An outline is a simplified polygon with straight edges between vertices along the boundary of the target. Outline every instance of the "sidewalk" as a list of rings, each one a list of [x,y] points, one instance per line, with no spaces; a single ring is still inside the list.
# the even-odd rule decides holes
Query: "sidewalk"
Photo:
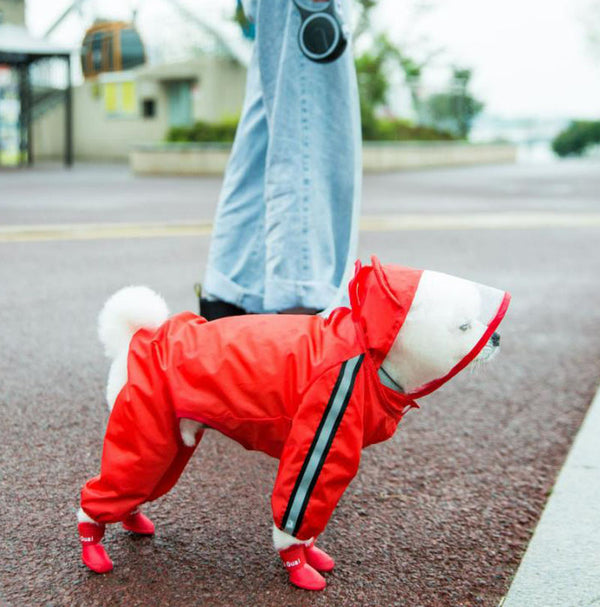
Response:
[[[588,607],[600,605],[600,392],[599,388],[573,445],[508,593],[500,607]]]

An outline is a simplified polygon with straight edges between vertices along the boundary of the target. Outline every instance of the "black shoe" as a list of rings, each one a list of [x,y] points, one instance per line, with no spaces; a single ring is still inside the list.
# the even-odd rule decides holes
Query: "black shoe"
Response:
[[[247,314],[246,310],[233,304],[219,300],[209,300],[202,298],[199,301],[200,315],[204,317],[207,321],[212,321],[223,317],[243,315]]]
[[[204,317],[207,321],[212,321],[223,317],[243,315],[247,314],[246,310],[236,305],[220,300],[209,300],[201,296],[201,284],[196,284],[194,288],[198,298],[199,310],[199,314]]]
[[[279,311],[278,314],[304,315],[316,315],[323,311],[315,308],[297,307],[292,307],[294,308],[289,308]]]

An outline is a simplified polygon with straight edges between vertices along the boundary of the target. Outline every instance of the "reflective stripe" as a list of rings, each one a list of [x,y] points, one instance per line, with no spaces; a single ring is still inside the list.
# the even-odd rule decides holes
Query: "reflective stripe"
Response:
[[[396,383],[392,377],[387,373],[383,367],[380,367],[378,371],[378,376],[381,384],[399,393],[404,393],[404,391],[400,385]]]
[[[343,363],[342,367],[329,401],[303,465],[290,498],[282,523],[282,528],[288,533],[294,535],[299,528],[311,494],[317,480],[351,396],[356,376],[363,359],[362,354]]]

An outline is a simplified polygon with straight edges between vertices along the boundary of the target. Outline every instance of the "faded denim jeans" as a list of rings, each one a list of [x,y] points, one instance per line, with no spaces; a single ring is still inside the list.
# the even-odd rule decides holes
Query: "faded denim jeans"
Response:
[[[297,40],[301,18],[292,0],[246,0],[246,14],[256,22],[256,40],[247,76],[246,95],[216,214],[204,284],[205,294],[239,306],[250,312],[271,312],[298,306],[321,309],[341,304],[356,252],[362,171],[360,117],[356,74],[350,45],[339,59],[329,64],[314,63],[302,55]],[[343,0],[346,19],[350,24],[349,0]]]

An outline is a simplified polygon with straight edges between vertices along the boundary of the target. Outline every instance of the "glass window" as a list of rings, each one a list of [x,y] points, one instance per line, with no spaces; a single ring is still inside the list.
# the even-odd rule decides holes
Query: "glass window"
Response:
[[[136,112],[135,84],[132,82],[125,82],[121,84],[122,102],[122,112],[128,114],[132,114]]]
[[[155,99],[144,99],[142,105],[142,112],[144,118],[151,118],[155,117],[156,113],[156,103]]]
[[[118,113],[117,86],[117,84],[113,83],[107,83],[104,87],[104,92],[105,110],[107,114],[114,114]]]
[[[144,48],[140,37],[136,30],[129,29],[125,29],[120,32],[121,38],[122,70],[127,70],[145,63],[145,59]]]
[[[114,63],[114,49],[115,39],[118,34],[112,32],[107,39],[107,44],[106,69],[109,71],[115,71],[117,68]]]
[[[93,34],[92,41],[92,69],[94,73],[102,72],[102,63],[103,55],[102,51],[103,43],[102,45],[104,33],[98,32]]]
[[[104,102],[106,115],[118,117],[130,117],[138,113],[135,84],[134,82],[123,82],[121,83],[106,83],[104,86]]]

